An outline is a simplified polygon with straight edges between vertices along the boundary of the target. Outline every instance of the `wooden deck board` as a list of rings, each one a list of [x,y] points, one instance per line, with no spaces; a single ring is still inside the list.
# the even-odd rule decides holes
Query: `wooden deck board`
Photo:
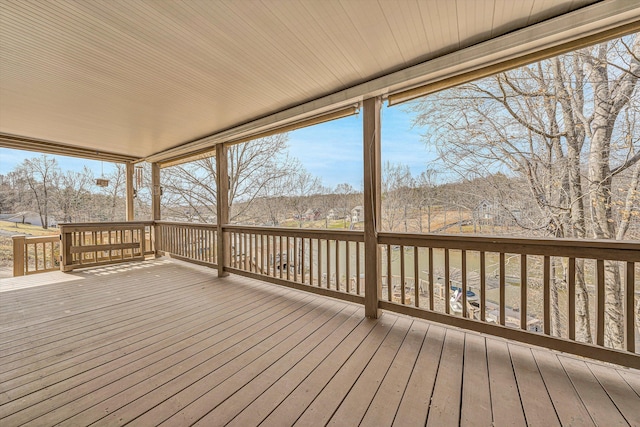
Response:
[[[487,350],[487,359],[491,398],[493,419],[495,425],[504,425],[525,426],[526,424],[520,396],[513,369],[512,362],[507,343],[501,340],[487,338],[486,342]]]
[[[464,363],[462,394],[461,417],[460,424],[466,426],[488,426],[492,424],[491,403],[491,397],[490,392],[485,339],[483,337],[471,334],[467,334],[465,338]]]
[[[357,380],[353,385],[340,406],[333,415],[328,425],[338,426],[347,425],[359,425],[370,404],[391,367],[410,328],[412,321],[407,318],[400,318],[387,336]],[[390,411],[395,412],[395,408],[388,407]]]
[[[294,425],[306,425],[317,424],[324,425],[328,423],[340,405],[384,341],[391,332],[398,319],[395,315],[383,315],[372,332],[340,368],[296,421]]]
[[[302,298],[284,307],[277,307],[276,313],[271,313],[276,319],[265,328],[261,328],[257,331],[248,331],[249,336],[236,343],[233,335],[226,341],[217,343],[185,360],[172,360],[171,364],[164,360],[159,361],[151,371],[147,368],[141,370],[135,378],[135,385],[120,391],[123,387],[119,385],[108,390],[102,390],[104,400],[95,406],[96,392],[87,403],[92,404],[86,411],[69,420],[69,425],[85,425],[107,416],[124,420],[133,420],[152,410],[156,413],[171,408],[176,411],[181,409],[180,402],[173,397],[205,376],[221,378],[259,352],[249,352],[254,347],[291,323],[290,314],[295,319],[301,314],[300,309],[310,302],[309,298]],[[128,376],[122,380],[128,382],[132,379]]]
[[[626,382],[620,381],[620,375],[616,371],[604,367],[598,364],[588,364],[591,370],[611,399],[630,425],[635,426],[640,426],[640,398]]]
[[[528,425],[554,426],[560,424],[558,417],[530,348],[516,344],[509,344],[509,348],[520,395],[525,414],[525,417]]]
[[[101,357],[90,360],[84,364],[72,365],[62,372],[49,375],[41,380],[52,385],[26,395],[24,390],[11,390],[11,395],[25,396],[13,401],[21,406],[26,407],[32,402],[46,401],[48,405],[55,407],[55,402],[65,403],[75,397],[79,399],[91,393],[91,402],[98,397],[97,391],[106,384],[116,390],[122,389],[139,377],[141,381],[149,376],[152,369],[164,369],[166,364],[179,359],[185,353],[192,355],[211,348],[211,340],[221,341],[226,336],[230,337],[243,323],[238,321],[237,308],[229,310],[222,310],[207,323],[196,321],[182,325],[172,325],[173,333],[169,335],[155,336],[134,344],[149,344],[138,349],[136,345],[127,346],[126,355],[106,353]],[[252,323],[260,321],[265,313],[257,307],[239,306],[245,309],[244,313],[252,314]],[[38,408],[32,407],[28,411],[31,417]],[[232,326],[221,334],[219,329],[226,326]],[[66,375],[66,379],[62,380],[53,375]],[[280,309],[283,305],[274,305],[271,310]],[[253,305],[258,306],[264,300],[258,299]],[[126,377],[127,383],[118,381]],[[145,368],[143,373],[137,372]],[[32,382],[24,385],[31,386]]]
[[[286,397],[287,393],[292,391],[302,380],[301,376],[306,374],[322,360],[360,323],[363,313],[355,307],[348,307],[323,327],[317,335],[312,335],[310,343],[304,342],[293,351],[252,380],[246,383],[239,391],[228,398],[199,421],[203,425],[211,425],[217,422],[221,424],[256,425],[261,422],[272,409]]]
[[[377,320],[363,318],[363,307],[236,276],[218,279],[214,270],[162,259],[63,274],[58,271],[0,282],[0,425],[147,425],[233,425],[238,426],[327,425],[506,425],[538,424],[587,425],[640,425],[640,373],[509,342],[390,313]]]
[[[431,403],[428,415],[427,426],[435,426],[454,425],[459,424],[460,416],[460,406],[462,387],[462,380],[464,345],[464,341],[465,337],[463,332],[453,329],[447,329],[444,342],[444,345],[432,396]]]
[[[421,322],[414,322],[411,327],[389,371],[372,401],[360,425],[365,426],[388,425],[392,424],[408,384],[429,327],[428,324]]]
[[[616,426],[627,426],[628,424],[613,402],[584,362],[570,357],[560,357],[560,360],[585,406],[594,421],[597,425]]]
[[[430,325],[428,330],[417,360],[404,393],[393,423],[394,426],[417,425],[425,425],[427,420],[428,413],[437,372],[441,357],[446,329],[436,325]]]
[[[594,423],[565,371],[555,353],[539,349],[534,349],[533,353],[538,365],[539,369],[552,401],[561,424],[567,425],[592,426]]]

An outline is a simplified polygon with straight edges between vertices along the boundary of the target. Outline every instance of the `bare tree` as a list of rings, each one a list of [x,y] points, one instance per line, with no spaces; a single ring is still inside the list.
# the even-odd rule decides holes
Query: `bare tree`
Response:
[[[60,171],[56,160],[45,155],[38,156],[31,159],[25,159],[21,165],[15,170],[26,182],[33,196],[33,201],[41,220],[42,228],[47,229],[49,225],[51,188],[55,188]]]
[[[81,172],[66,171],[65,173],[60,174],[59,185],[56,189],[55,194],[55,198],[60,221],[68,222],[79,221],[81,215],[87,211],[87,207],[92,204],[92,200],[91,188],[93,184],[93,174],[90,169],[85,166]],[[85,214],[85,220],[88,219]]]
[[[640,158],[637,119],[637,81],[640,74],[640,41],[637,35],[585,49],[465,85],[418,101],[412,107],[417,114],[415,124],[429,128],[424,141],[437,147],[443,163],[466,179],[482,178],[500,172],[526,183],[529,197],[527,223],[516,218],[518,225],[533,235],[548,235],[556,237],[623,239],[637,208],[636,196],[638,175],[634,172]],[[619,349],[623,346],[621,279],[617,264],[606,263],[606,284],[605,345]],[[589,318],[589,299],[584,274],[584,263],[577,259],[577,329],[579,339],[592,343],[591,322]],[[552,329],[559,334],[559,317],[554,307]],[[552,280],[552,298],[557,302],[557,283]],[[626,189],[615,194],[616,183]],[[615,213],[623,205],[625,212]]]
[[[305,214],[313,205],[313,195],[320,193],[321,183],[320,178],[312,176],[308,171],[301,168],[295,175],[291,176],[290,200],[292,209],[296,216],[300,228],[302,228],[303,223],[305,220]]]
[[[279,134],[231,146],[228,150],[229,182],[229,202],[231,209],[231,222],[251,216],[251,208],[254,201],[264,197],[281,185],[282,179],[296,170],[298,163],[287,156],[288,134]],[[185,164],[164,169],[162,176],[162,185],[164,189],[163,206],[166,210],[172,207],[184,214],[185,208],[196,220],[209,222],[215,217],[217,201],[216,196],[216,166],[215,157],[204,157]]]
[[[411,193],[414,182],[409,169],[407,165],[391,163],[387,161],[383,166],[382,173],[382,217],[383,227],[388,231],[393,231],[402,224],[404,232],[408,232],[408,211],[413,201]]]
[[[346,183],[342,183],[337,185],[334,191],[338,198],[338,202],[342,211],[343,219],[343,227],[347,229],[347,221],[350,220],[350,213],[351,201],[353,198],[353,196],[356,192],[352,185]]]

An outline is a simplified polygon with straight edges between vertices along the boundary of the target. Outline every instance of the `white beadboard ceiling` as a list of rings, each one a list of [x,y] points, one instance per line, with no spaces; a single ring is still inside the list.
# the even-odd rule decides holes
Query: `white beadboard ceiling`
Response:
[[[594,7],[591,0],[145,0],[64,0],[48,1],[0,0],[0,132],[141,158],[313,101],[432,59],[578,9]],[[611,1],[612,9],[629,2]]]

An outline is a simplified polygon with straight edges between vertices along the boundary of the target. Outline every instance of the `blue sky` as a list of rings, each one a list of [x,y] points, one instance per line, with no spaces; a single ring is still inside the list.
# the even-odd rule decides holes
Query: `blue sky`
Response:
[[[323,185],[333,188],[340,183],[348,183],[358,190],[362,188],[362,114],[294,131],[289,134],[290,155],[298,158],[304,166],[312,175],[321,177]],[[420,137],[424,129],[411,129],[411,114],[406,112],[402,106],[389,108],[383,105],[381,114],[382,120],[382,160],[405,164],[409,166],[414,176],[425,169],[427,161],[431,158]],[[56,158],[62,170],[80,170],[86,165],[93,170],[95,176],[99,177],[103,166],[105,175],[112,171],[113,166],[109,163],[70,157],[52,156]],[[0,174],[7,174],[27,158],[37,157],[40,153],[0,148]]]
[[[52,155],[48,154],[47,156],[56,159],[60,167],[64,171],[68,170],[79,171],[86,165],[93,171],[94,176],[99,177],[102,173],[103,168],[105,175],[112,171],[114,167],[112,163],[96,161],[73,157]],[[6,174],[12,170],[26,159],[37,157],[41,155],[41,153],[30,151],[16,150],[0,148],[0,174]]]

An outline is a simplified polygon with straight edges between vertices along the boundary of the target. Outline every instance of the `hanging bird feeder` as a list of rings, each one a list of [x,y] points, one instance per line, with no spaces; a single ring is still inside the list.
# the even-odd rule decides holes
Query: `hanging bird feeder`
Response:
[[[103,167],[103,163],[101,160],[101,177],[97,179],[96,180],[96,185],[99,187],[107,187],[109,184],[109,180],[104,178]]]

